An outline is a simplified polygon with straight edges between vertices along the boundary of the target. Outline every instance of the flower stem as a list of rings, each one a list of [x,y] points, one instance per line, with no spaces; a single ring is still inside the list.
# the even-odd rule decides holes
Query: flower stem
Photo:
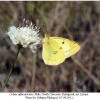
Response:
[[[16,62],[19,52],[21,48],[19,46],[17,53],[13,64],[7,77],[4,83],[4,86],[2,87],[1,92],[3,92],[7,84],[12,73],[12,71]]]

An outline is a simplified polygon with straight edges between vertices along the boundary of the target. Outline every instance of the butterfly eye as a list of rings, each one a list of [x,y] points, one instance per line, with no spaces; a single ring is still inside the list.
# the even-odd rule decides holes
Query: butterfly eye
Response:
[[[47,42],[48,45],[51,45],[49,44],[51,43]]]

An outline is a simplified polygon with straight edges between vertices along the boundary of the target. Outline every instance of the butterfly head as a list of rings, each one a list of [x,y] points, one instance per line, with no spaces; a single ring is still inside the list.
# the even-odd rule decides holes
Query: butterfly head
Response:
[[[45,38],[47,38],[49,40],[50,37],[49,34],[45,33]]]
[[[46,32],[45,34],[45,38],[43,40],[43,44],[49,43],[48,42],[50,37]]]

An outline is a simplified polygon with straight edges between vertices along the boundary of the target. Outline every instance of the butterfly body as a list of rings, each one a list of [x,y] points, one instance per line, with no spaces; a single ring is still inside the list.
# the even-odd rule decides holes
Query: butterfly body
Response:
[[[58,65],[63,62],[65,61],[65,59],[71,56],[77,52],[78,52],[80,48],[79,44],[75,42],[68,39],[63,38],[59,37],[51,37],[47,34],[45,34],[45,38],[43,40],[43,47],[42,56],[45,64],[50,65]]]

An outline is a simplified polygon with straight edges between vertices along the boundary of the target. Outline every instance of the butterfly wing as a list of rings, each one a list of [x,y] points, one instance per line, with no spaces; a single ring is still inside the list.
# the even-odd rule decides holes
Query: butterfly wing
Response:
[[[59,43],[63,49],[65,53],[65,58],[67,58],[73,55],[79,51],[80,50],[80,46],[77,42],[73,41],[72,41],[68,39],[57,37],[51,37],[51,39],[52,39]]]
[[[42,56],[45,63],[45,64],[50,65],[58,65],[64,61],[65,59],[65,55],[64,51],[59,44],[59,43],[54,40],[51,39],[47,40],[47,38],[44,38],[43,41],[43,47]]]

